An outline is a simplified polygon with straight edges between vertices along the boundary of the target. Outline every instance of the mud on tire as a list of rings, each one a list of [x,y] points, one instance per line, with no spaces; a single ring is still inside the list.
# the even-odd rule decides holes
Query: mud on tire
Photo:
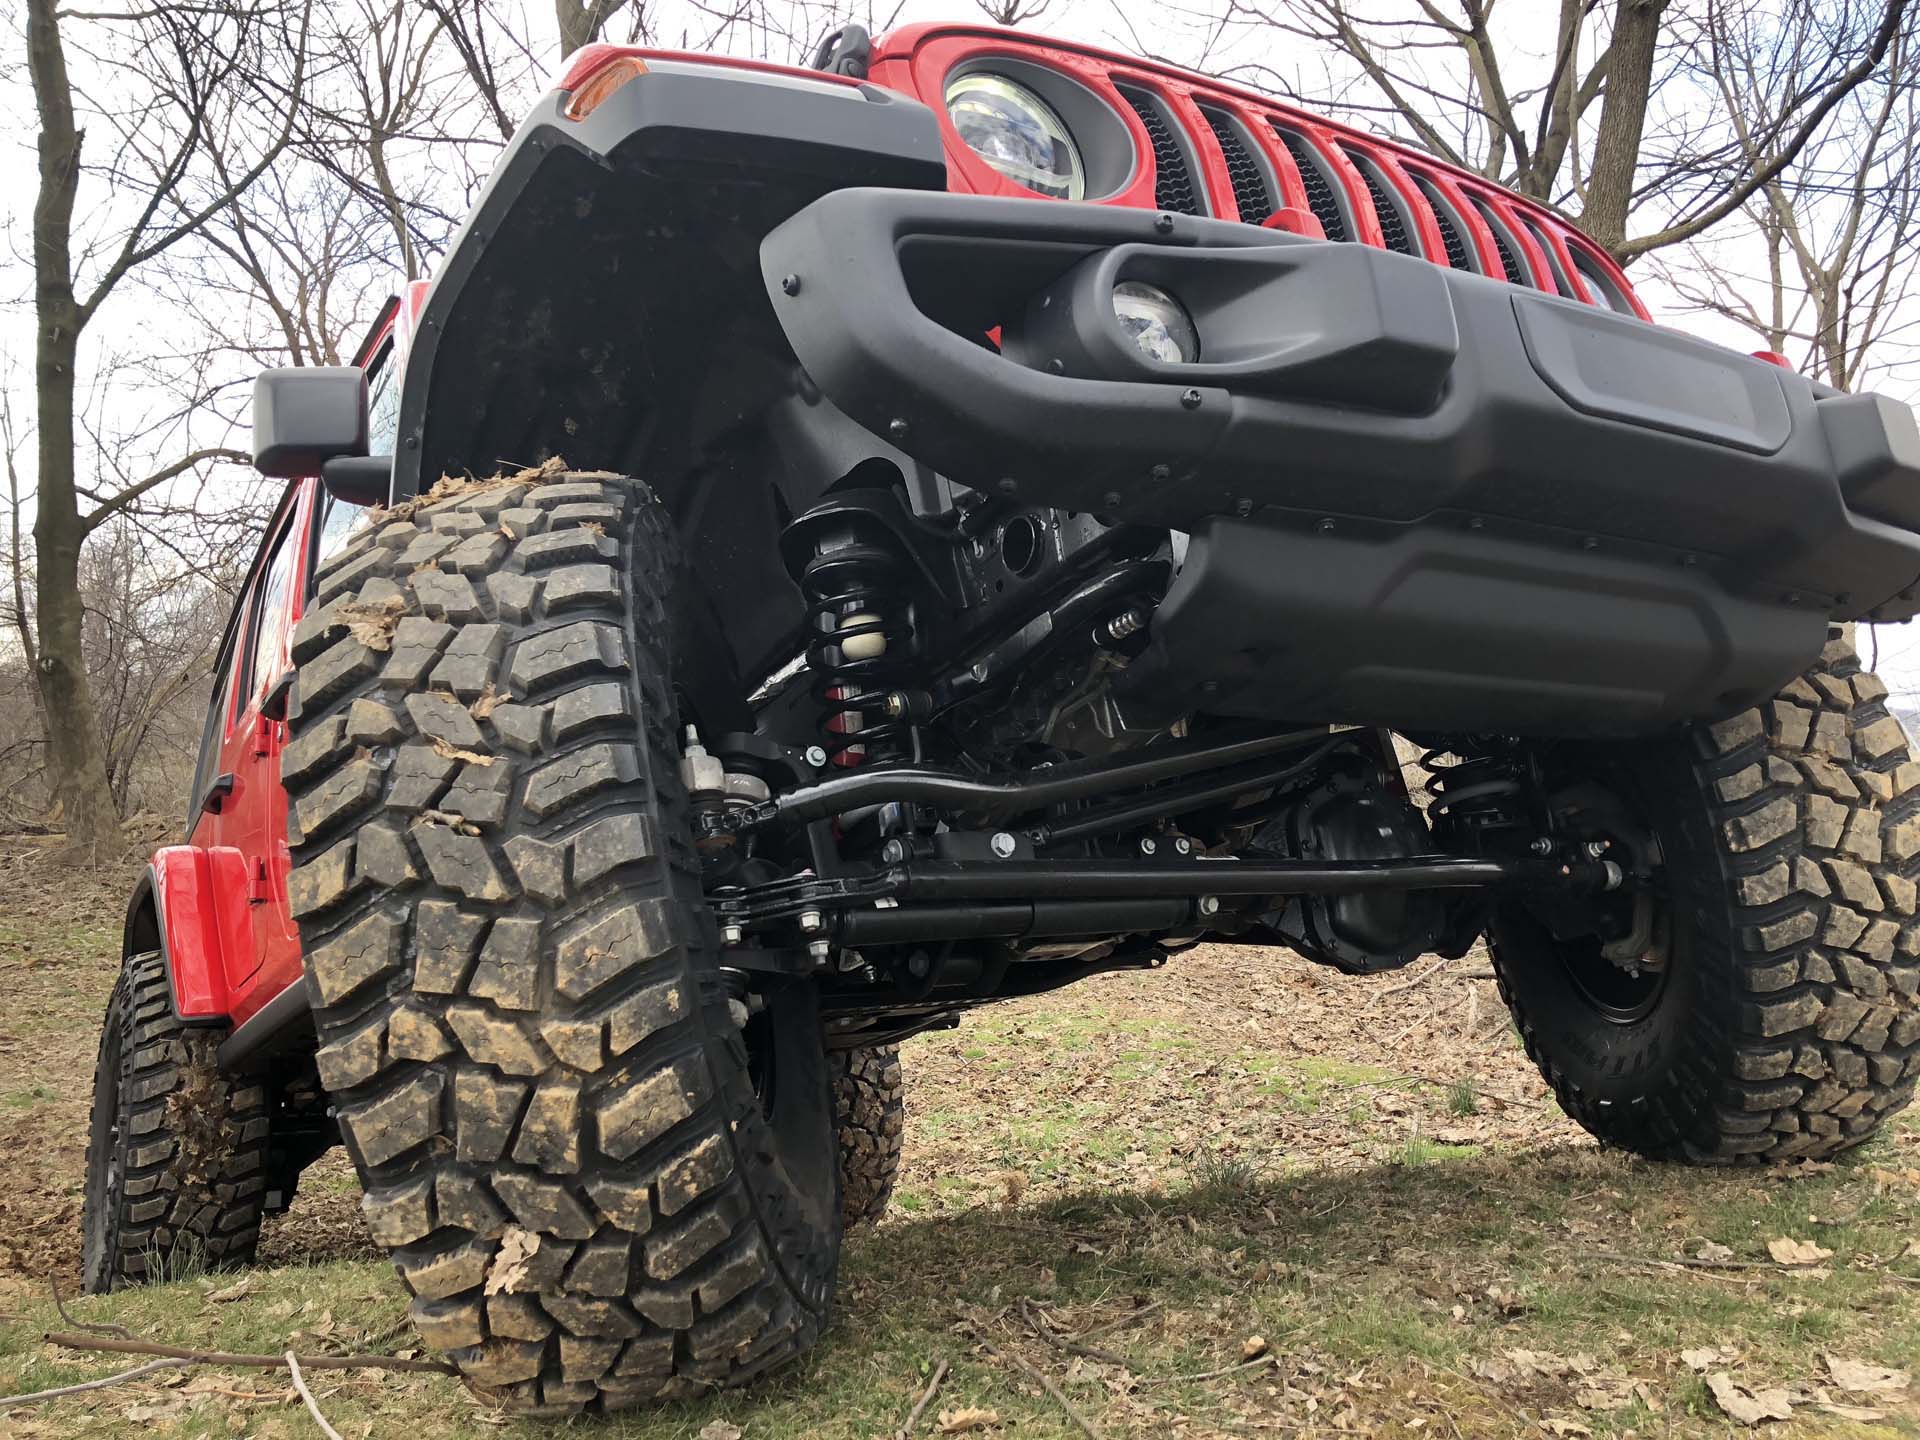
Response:
[[[83,1287],[96,1294],[141,1281],[171,1279],[197,1269],[242,1266],[254,1259],[265,1202],[268,1123],[265,1092],[258,1084],[236,1083],[220,1074],[213,1059],[221,1031],[183,1022],[175,1015],[165,964],[157,952],[128,956],[106,1010],[96,1071],[83,1207]]]
[[[1884,704],[1887,690],[1836,633],[1817,664],[1770,703],[1670,741],[1595,750],[1595,774],[1613,773],[1638,798],[1661,841],[1674,890],[1674,951],[1662,991],[1638,1018],[1602,1020],[1575,997],[1563,956],[1542,927],[1510,909],[1497,915],[1490,934],[1497,972],[1527,1048],[1569,1114],[1603,1139],[1654,1157],[1716,1163],[1826,1157],[1863,1141],[1912,1098],[1920,1067],[1920,923],[1915,923],[1916,874],[1920,872],[1920,765],[1909,759],[1907,738]]]
[[[904,1137],[904,1085],[897,1045],[882,1045],[829,1052],[833,1084],[844,1224],[849,1227],[881,1219],[895,1187]]]
[[[415,1296],[410,1312],[425,1341],[453,1358],[469,1382],[521,1409],[609,1408],[746,1379],[806,1348],[824,1324],[839,1249],[831,1097],[810,988],[771,996],[757,1066],[778,1076],[763,1103],[714,965],[716,937],[686,826],[667,649],[671,543],[663,512],[640,483],[549,466],[504,480],[452,483],[382,515],[319,575],[312,607],[296,631],[293,730],[283,763],[296,865],[290,881],[321,1044],[317,1062],[363,1184],[366,1220]]]

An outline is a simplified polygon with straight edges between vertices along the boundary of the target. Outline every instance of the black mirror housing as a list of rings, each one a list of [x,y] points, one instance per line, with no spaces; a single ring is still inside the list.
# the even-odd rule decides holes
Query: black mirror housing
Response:
[[[331,458],[366,456],[369,442],[369,408],[366,375],[358,366],[284,367],[263,372],[256,380],[254,394],[254,466],[261,474],[282,479],[316,475]]]

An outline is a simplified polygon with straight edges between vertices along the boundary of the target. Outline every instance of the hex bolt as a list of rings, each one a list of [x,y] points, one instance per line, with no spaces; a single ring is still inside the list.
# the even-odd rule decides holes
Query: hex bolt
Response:
[[[888,422],[888,435],[895,443],[902,443],[907,439],[910,432],[910,426],[906,419],[896,417]]]
[[[1211,916],[1216,914],[1220,907],[1219,899],[1212,895],[1202,895],[1198,901],[1198,911],[1203,916]]]
[[[814,934],[824,929],[824,920],[821,912],[817,910],[807,910],[800,913],[798,917],[798,925],[803,934]]]
[[[907,857],[907,844],[900,838],[891,838],[883,844],[881,854],[883,862],[889,864],[895,864],[902,863]]]
[[[828,757],[824,748],[818,745],[808,746],[804,753],[804,757],[808,765],[816,769],[820,769],[826,766]]]
[[[721,928],[721,937],[723,944],[728,947],[738,947],[743,943],[744,937],[743,927],[736,923],[728,923]]]
[[[1171,469],[1169,465],[1162,463],[1157,463],[1150,467],[1149,476],[1154,482],[1164,482],[1171,477]]]
[[[1529,848],[1534,854],[1544,856],[1550,854],[1553,848],[1553,843],[1551,839],[1543,836],[1532,841]]]
[[[780,283],[783,293],[790,297],[799,294],[801,287],[801,281],[799,275],[792,273],[788,273],[782,277]]]
[[[1163,234],[1171,234],[1175,227],[1175,221],[1173,215],[1163,212],[1155,216],[1154,227],[1157,232]]]
[[[1611,846],[1609,841],[1602,839],[1588,842],[1585,847],[1587,853],[1590,858],[1597,859],[1603,858]]]
[[[1191,841],[1184,837],[1177,837],[1174,841],[1174,847],[1177,853],[1183,856],[1191,854],[1192,848]]]
[[[1180,398],[1180,402],[1184,408],[1191,410],[1199,408],[1203,400],[1202,392],[1196,388],[1189,388],[1182,391]]]
[[[823,939],[818,939],[809,943],[808,949],[810,957],[817,964],[823,965],[830,959],[833,947],[830,941]]]
[[[1141,854],[1151,856],[1157,852],[1157,842],[1151,837],[1143,837],[1139,843]]]
[[[1251,515],[1253,508],[1252,500],[1245,498],[1241,498],[1234,504],[1234,513],[1241,518],[1245,518]]]
[[[1011,857],[1017,849],[1017,840],[1010,832],[996,832],[991,836],[990,845],[992,853],[996,856],[1003,859]]]

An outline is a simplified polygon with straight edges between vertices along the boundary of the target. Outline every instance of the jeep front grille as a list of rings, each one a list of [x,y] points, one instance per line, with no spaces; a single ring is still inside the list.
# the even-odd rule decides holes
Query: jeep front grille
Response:
[[[1229,117],[1215,110],[1203,109],[1202,113],[1208,122],[1220,146],[1232,186],[1239,218],[1244,222],[1261,224],[1276,210],[1265,177],[1259,164]]]

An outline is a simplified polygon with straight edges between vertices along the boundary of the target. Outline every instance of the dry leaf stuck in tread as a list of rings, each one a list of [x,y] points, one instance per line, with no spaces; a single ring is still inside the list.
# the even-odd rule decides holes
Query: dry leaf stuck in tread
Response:
[[[1795,1266],[1816,1264],[1832,1257],[1833,1252],[1811,1241],[1804,1241],[1786,1237],[1779,1237],[1767,1241],[1768,1252],[1776,1263]]]
[[[964,1407],[959,1409],[939,1411],[937,1418],[937,1431],[942,1434],[955,1434],[997,1428],[1002,1422],[997,1410],[977,1407]]]
[[[431,746],[436,755],[443,759],[454,760],[489,767],[493,765],[497,757],[482,754],[457,747],[440,737],[431,737]]]
[[[1834,1385],[1842,1390],[1863,1394],[1895,1394],[1907,1389],[1912,1379],[1909,1372],[1830,1355],[1825,1356],[1826,1367]]]
[[[490,1296],[501,1293],[514,1293],[515,1287],[527,1277],[528,1263],[540,1246],[540,1236],[515,1225],[507,1229],[501,1240],[499,1249],[489,1269],[484,1288],[485,1295]]]
[[[1720,1409],[1732,1419],[1747,1426],[1755,1426],[1766,1420],[1789,1420],[1792,1415],[1791,1400],[1784,1390],[1772,1388],[1754,1392],[1740,1385],[1724,1372],[1717,1372],[1706,1377],[1706,1385]]]

